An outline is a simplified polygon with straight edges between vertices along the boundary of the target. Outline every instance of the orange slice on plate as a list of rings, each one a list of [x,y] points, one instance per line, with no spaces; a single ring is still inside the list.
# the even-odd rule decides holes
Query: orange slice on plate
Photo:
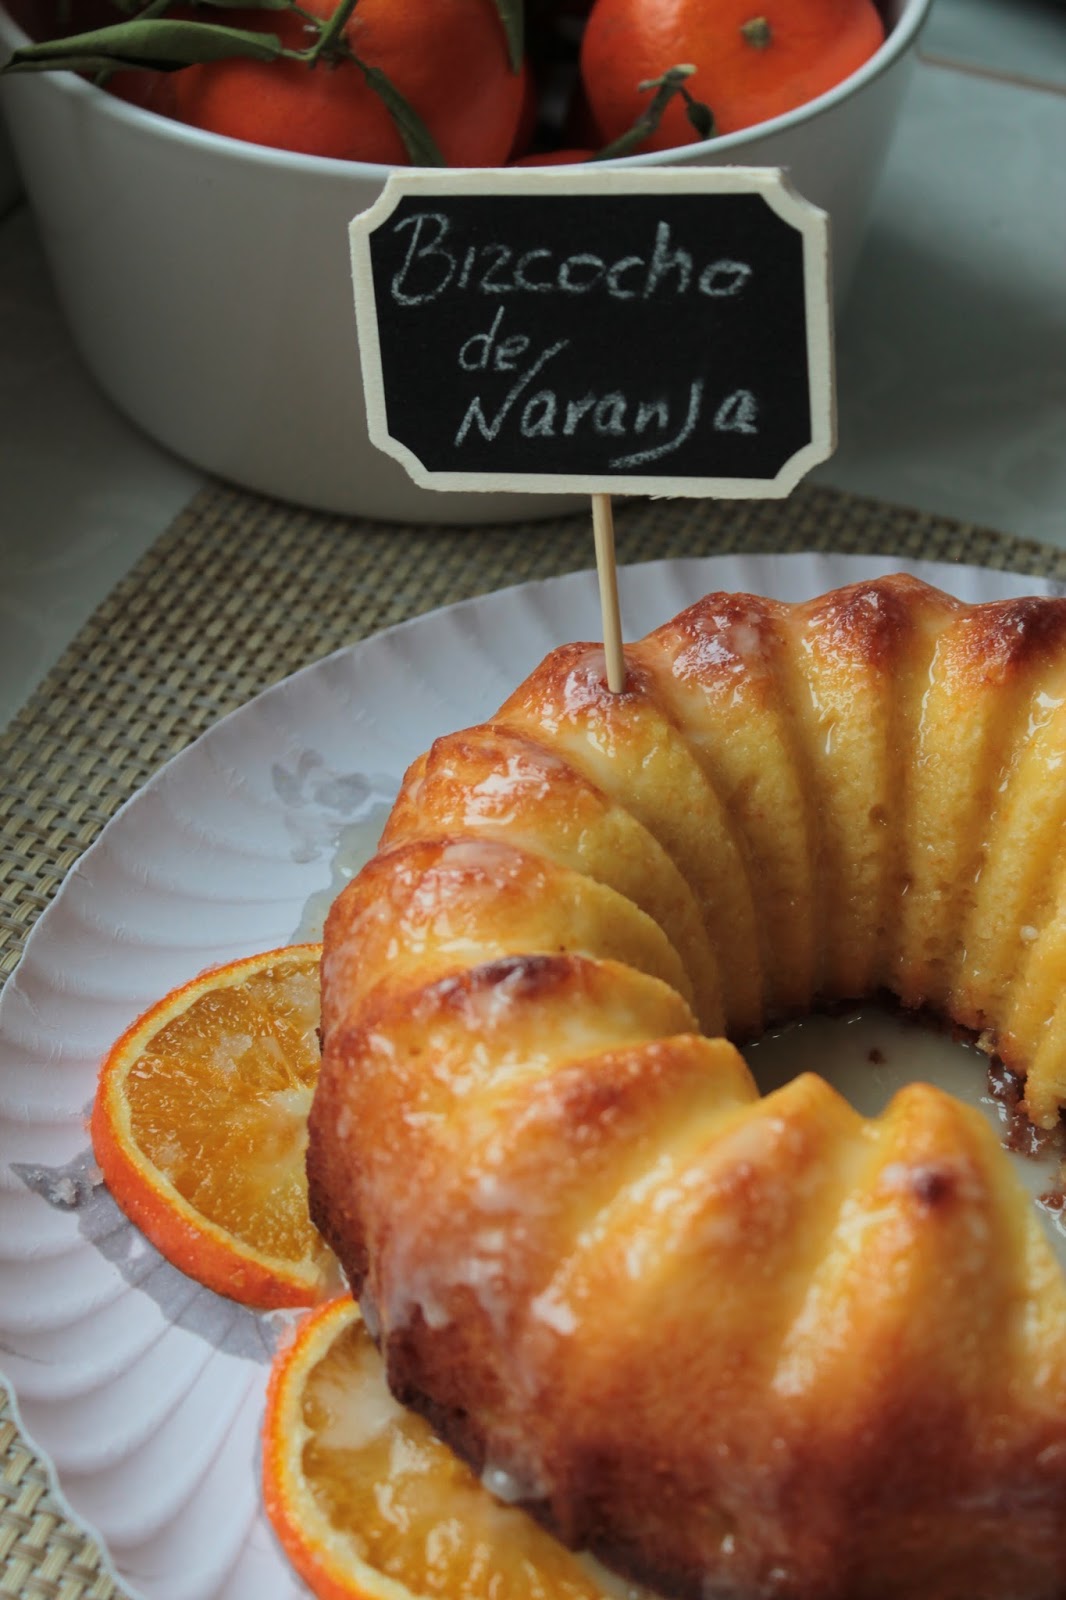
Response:
[[[173,1264],[209,1288],[253,1307],[309,1306],[336,1291],[339,1282],[334,1259],[310,1221],[304,1167],[307,1116],[319,1068],[320,944],[305,944],[264,953],[205,972],[163,998],[134,1023],[113,1047],[102,1066],[91,1122],[93,1148],[107,1186],[123,1211]]]
[[[266,1512],[293,1566],[319,1600],[606,1600],[652,1600],[649,1592],[611,1574],[591,1558],[566,1549],[522,1511],[495,1498],[420,1417],[399,1405],[388,1390],[382,1361],[350,1296],[318,1308],[301,1322],[291,1343],[277,1355],[269,1382],[263,1432],[263,1489]]]

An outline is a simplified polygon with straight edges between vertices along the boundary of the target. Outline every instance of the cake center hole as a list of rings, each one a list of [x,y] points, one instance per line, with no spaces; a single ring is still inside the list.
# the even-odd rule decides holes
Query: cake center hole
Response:
[[[873,1005],[838,1015],[815,1015],[770,1031],[743,1051],[761,1093],[769,1094],[806,1070],[824,1078],[864,1116],[876,1117],[901,1087],[916,1081],[930,1083],[982,1112],[1005,1147],[1019,1181],[1031,1196],[1047,1236],[1066,1272],[1066,1212],[1062,1208],[1064,1146],[1061,1134],[1036,1142],[1041,1146],[1031,1155],[1011,1146],[1029,1143],[1001,1093],[994,1092],[988,1058],[972,1044],[958,1042],[926,1021],[896,1014]]]

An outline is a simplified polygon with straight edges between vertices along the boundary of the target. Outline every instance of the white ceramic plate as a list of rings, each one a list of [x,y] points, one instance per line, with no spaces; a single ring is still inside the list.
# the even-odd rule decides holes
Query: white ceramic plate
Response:
[[[302,1594],[260,1513],[257,1477],[258,1432],[267,1366],[280,1317],[254,1314],[198,1288],[159,1257],[123,1218],[95,1177],[84,1123],[101,1054],[153,999],[208,965],[316,934],[326,904],[356,860],[369,852],[405,766],[440,732],[486,718],[552,645],[600,634],[595,575],[581,573],[462,602],[335,653],[279,683],[219,723],[157,773],[102,831],[41,918],[0,1001],[0,1359],[26,1433],[53,1463],[63,1502],[103,1541],[119,1581],[145,1600],[287,1600]],[[744,589],[794,600],[903,566],[971,601],[1050,590],[1036,579],[972,568],[871,558],[802,555],[661,562],[624,570],[621,585],[625,636],[638,637],[711,588]]]

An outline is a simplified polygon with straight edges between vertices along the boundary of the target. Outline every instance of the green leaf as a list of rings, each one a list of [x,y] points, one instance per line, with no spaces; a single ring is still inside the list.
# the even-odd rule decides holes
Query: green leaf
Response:
[[[657,130],[665,110],[673,97],[678,94],[682,96],[689,122],[703,138],[710,137],[714,131],[714,118],[710,109],[694,99],[685,87],[685,81],[697,71],[691,64],[680,64],[670,68],[659,77],[640,82],[637,89],[641,92],[655,91],[651,102],[630,128],[594,155],[592,159],[599,161],[617,158],[634,152]]]
[[[699,101],[692,99],[687,99],[685,107],[686,115],[689,122],[699,135],[701,139],[709,139],[714,135],[715,131],[714,117],[709,107]]]
[[[241,56],[266,61],[273,60],[286,53],[277,35],[217,25],[160,18],[134,20],[55,40],[33,44],[15,51],[9,61],[0,69],[1,73],[55,70],[91,71],[142,68],[171,71],[194,63]]]
[[[430,132],[419,115],[380,69],[366,64],[353,54],[353,58],[363,73],[368,84],[379,96],[387,107],[413,164],[417,166],[444,167],[446,163]]]
[[[521,69],[524,53],[524,35],[525,31],[524,0],[494,0],[495,5],[506,35],[510,65],[513,72],[518,73]]]

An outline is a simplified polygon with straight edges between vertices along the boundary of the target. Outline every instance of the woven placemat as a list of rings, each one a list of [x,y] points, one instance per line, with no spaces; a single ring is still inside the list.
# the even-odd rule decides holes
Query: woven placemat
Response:
[[[443,527],[402,528],[302,511],[219,485],[203,490],[101,606],[0,740],[0,978],[12,972],[31,927],[75,862],[111,815],[159,766],[225,713],[287,674],[337,647],[440,605],[507,585],[588,567],[593,563],[589,519],[584,515],[470,531]],[[1066,580],[1066,552],[934,516],[804,484],[786,502],[629,502],[616,507],[616,553],[623,564],[670,557],[811,550],[956,561]],[[0,1387],[0,1596],[29,1600],[117,1600],[120,1592],[102,1570],[99,1550],[63,1517],[44,1468],[20,1438]]]

